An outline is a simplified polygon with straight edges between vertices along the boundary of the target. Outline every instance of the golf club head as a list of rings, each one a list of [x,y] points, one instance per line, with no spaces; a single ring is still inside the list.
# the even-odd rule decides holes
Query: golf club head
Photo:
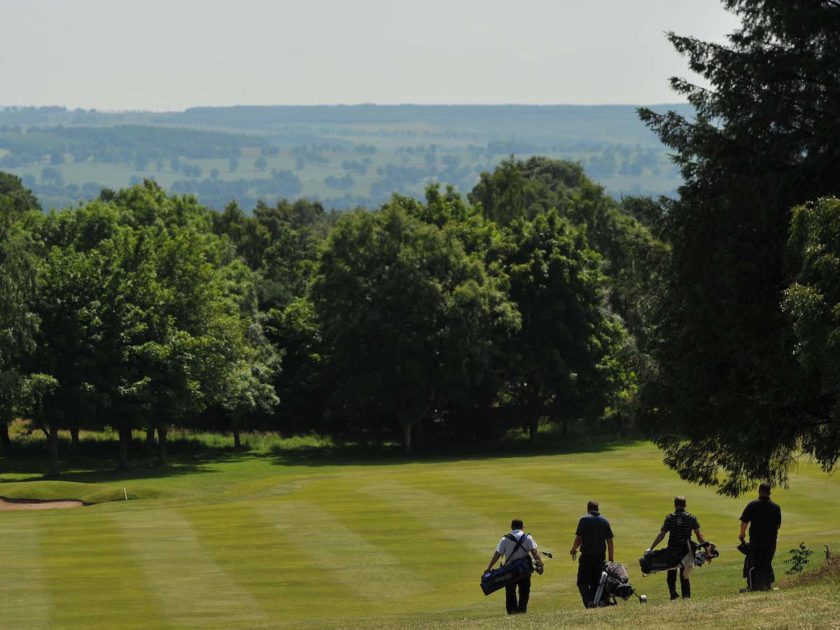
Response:
[[[540,553],[542,554],[542,555],[548,558],[553,558],[553,553],[546,551],[544,551]]]
[[[641,595],[639,596],[638,596],[640,603],[643,604],[647,603],[648,600],[646,595]]]

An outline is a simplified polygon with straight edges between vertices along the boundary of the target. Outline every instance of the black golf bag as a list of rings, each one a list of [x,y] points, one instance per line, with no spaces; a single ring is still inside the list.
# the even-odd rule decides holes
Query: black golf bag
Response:
[[[629,581],[629,577],[626,569],[623,565],[612,562],[605,562],[603,566],[598,588],[595,595],[594,600],[596,607],[612,606],[617,604],[616,598],[620,598],[626,601],[632,596],[635,595],[635,591]],[[647,601],[646,596],[637,596],[641,604]]]
[[[484,573],[481,579],[481,588],[486,596],[508,585],[517,583],[529,577],[534,569],[530,557],[524,557],[508,563],[497,569]]]
[[[488,595],[510,584],[514,584],[528,578],[534,570],[532,562],[530,557],[526,555],[511,562],[506,561],[500,568],[485,572],[482,576],[480,584],[484,594]],[[527,539],[530,534],[524,533],[517,541],[510,555],[514,555],[520,547]],[[510,533],[507,537],[514,540]]]
[[[648,575],[681,567],[685,569],[692,567],[701,567],[719,556],[716,546],[708,541],[701,544],[688,540],[685,547],[675,548],[669,547],[655,551],[648,551],[639,560],[642,575]]]
[[[652,551],[646,552],[639,560],[641,571],[643,575],[648,575],[671,569],[679,566],[687,554],[687,550],[680,548],[671,548],[670,547]]]
[[[756,553],[761,554],[768,554],[770,546],[754,548],[749,542],[742,541],[736,549],[745,555],[742,575],[747,580],[748,590],[752,591],[761,590],[769,590],[775,580],[775,575],[771,563],[765,562],[768,566],[765,570],[756,569]]]

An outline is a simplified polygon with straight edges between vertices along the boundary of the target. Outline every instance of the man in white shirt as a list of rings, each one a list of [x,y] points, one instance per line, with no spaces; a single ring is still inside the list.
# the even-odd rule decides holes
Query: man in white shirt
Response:
[[[488,573],[501,557],[505,557],[505,564],[522,559],[527,559],[529,554],[533,557],[539,571],[543,564],[539,556],[537,545],[533,538],[529,535],[524,533],[523,529],[524,525],[522,520],[514,519],[511,523],[511,533],[502,537],[487,568]],[[517,583],[506,585],[506,609],[508,614],[526,613],[530,592],[531,581],[529,577]],[[519,597],[517,602],[517,585],[519,589]]]

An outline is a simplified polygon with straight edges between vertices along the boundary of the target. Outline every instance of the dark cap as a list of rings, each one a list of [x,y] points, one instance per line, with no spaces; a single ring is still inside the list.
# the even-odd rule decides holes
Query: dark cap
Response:
[[[771,494],[771,490],[772,488],[771,484],[767,482],[764,482],[759,485],[759,490],[758,488],[759,495],[763,495],[768,496]]]

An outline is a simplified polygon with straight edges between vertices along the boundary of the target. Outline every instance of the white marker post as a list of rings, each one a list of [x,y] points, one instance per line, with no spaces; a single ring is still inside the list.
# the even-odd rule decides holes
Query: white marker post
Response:
[[[123,488],[124,492],[125,501],[128,501],[127,492],[125,487],[124,489]]]

